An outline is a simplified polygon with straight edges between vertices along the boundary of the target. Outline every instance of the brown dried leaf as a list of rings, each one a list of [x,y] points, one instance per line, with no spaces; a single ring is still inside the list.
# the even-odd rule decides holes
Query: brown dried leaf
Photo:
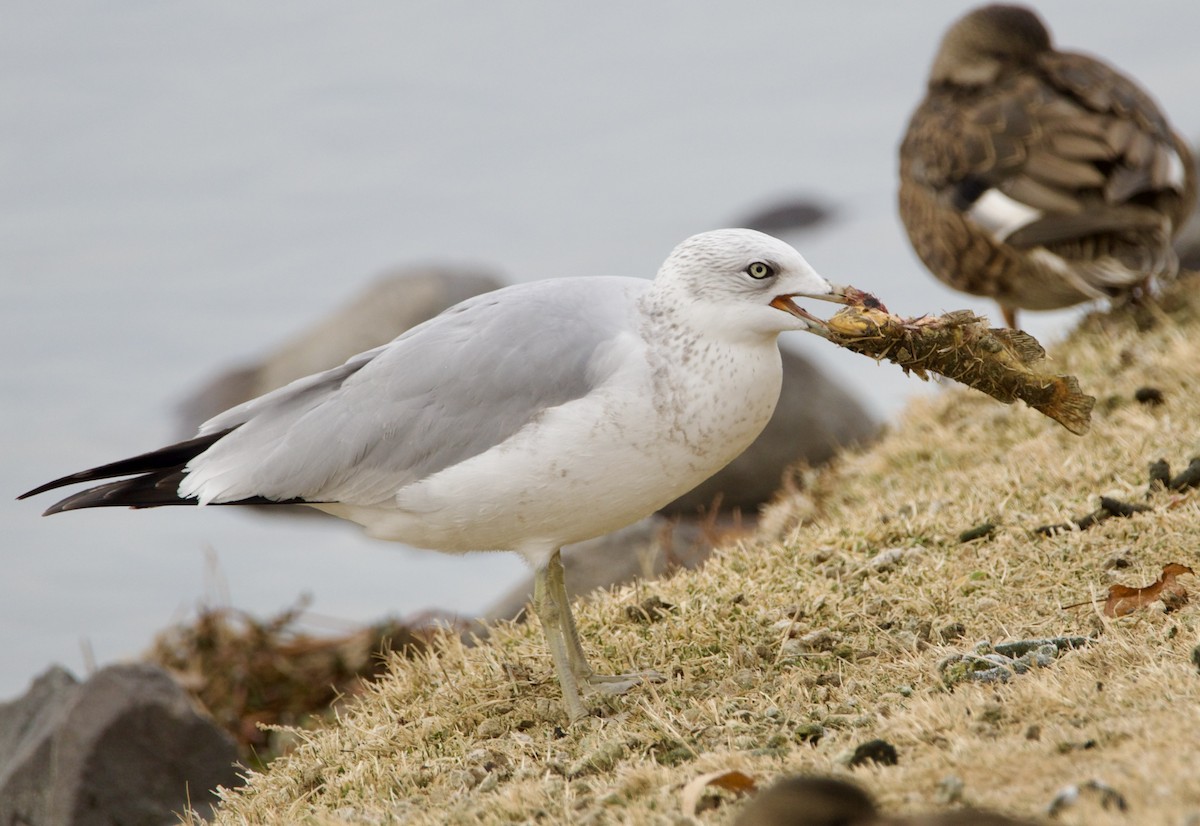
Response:
[[[1139,588],[1115,584],[1110,586],[1103,612],[1106,616],[1115,617],[1127,615],[1160,599],[1172,599],[1182,602],[1187,600],[1187,590],[1175,581],[1176,576],[1195,573],[1192,568],[1178,563],[1169,563],[1164,567],[1161,575],[1155,583]]]
[[[929,371],[969,386],[1008,404],[1020,399],[1080,436],[1088,431],[1094,398],[1082,392],[1075,377],[1044,372],[1044,350],[1034,338],[1021,331],[988,327],[987,319],[964,310],[931,317],[905,318],[891,314],[873,296],[849,287],[844,291],[851,304],[826,321],[823,336],[839,346],[879,359],[887,359],[927,380]]]
[[[714,787],[729,791],[739,796],[757,791],[757,785],[752,777],[738,770],[719,770],[698,776],[687,783],[681,793],[681,810],[686,817],[696,817],[702,796],[707,788]]]

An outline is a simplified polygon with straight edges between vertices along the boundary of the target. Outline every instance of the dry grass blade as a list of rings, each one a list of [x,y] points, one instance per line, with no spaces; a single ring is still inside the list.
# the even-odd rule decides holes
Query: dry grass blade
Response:
[[[971,387],[1009,404],[1019,399],[1079,436],[1088,431],[1095,398],[1082,392],[1076,377],[1045,373],[1042,364],[1046,353],[1036,339],[1021,331],[989,327],[986,319],[967,310],[909,319],[888,313],[877,300],[867,294],[851,290],[850,295],[857,300],[827,321],[824,336],[837,345],[874,358],[890,360],[925,379],[930,371]]]

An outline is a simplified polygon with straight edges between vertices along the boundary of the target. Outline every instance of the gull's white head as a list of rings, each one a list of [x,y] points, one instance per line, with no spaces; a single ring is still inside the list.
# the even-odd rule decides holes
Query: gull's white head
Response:
[[[845,303],[840,291],[819,275],[792,246],[774,237],[750,229],[721,229],[692,236],[676,247],[659,270],[655,285],[681,303],[709,330],[725,329],[754,336],[770,336],[784,331],[817,329],[820,323],[792,300],[806,298]]]

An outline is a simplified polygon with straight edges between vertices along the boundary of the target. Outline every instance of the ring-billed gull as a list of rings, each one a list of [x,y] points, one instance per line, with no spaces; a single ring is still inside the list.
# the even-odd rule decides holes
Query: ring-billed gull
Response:
[[[1016,327],[1017,309],[1050,310],[1104,297],[1135,294],[1152,278],[1174,278],[1179,264],[1171,241],[1193,210],[1197,190],[1192,153],[1152,99],[1130,79],[1094,57],[1056,50],[1040,18],[1024,7],[995,5],[976,9],[953,24],[944,36],[931,70],[926,97],[913,114],[900,150],[900,213],[915,251],[936,277],[961,291],[997,300],[1009,327]]]
[[[639,675],[599,676],[584,657],[563,582],[560,547],[610,532],[648,515],[714,474],[746,448],[767,424],[780,394],[781,371],[777,337],[783,331],[809,329],[816,322],[793,298],[845,301],[790,245],[755,231],[728,229],[693,236],[674,249],[653,280],[617,277],[564,278],[515,285],[469,299],[379,347],[222,413],[204,424],[195,439],[61,478],[26,493],[22,498],[74,483],[130,476],[81,491],[53,505],[45,514],[99,506],[301,503],[360,524],[374,537],[442,551],[512,550],[536,569],[534,598],[571,720],[585,716],[580,684],[618,693],[639,682]]]

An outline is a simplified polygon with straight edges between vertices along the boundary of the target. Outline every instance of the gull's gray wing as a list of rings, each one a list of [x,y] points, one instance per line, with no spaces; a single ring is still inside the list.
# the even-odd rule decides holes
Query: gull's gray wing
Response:
[[[214,417],[201,428],[201,435],[233,429],[190,462],[178,493],[210,503],[261,497],[274,500],[338,501],[369,506],[392,498],[399,488],[481,453],[504,441],[547,409],[586,395],[612,371],[612,360],[595,357],[622,333],[632,333],[636,298],[650,282],[639,279],[598,277],[565,279],[517,285],[469,299],[374,350],[355,356],[339,367],[300,380]]]

